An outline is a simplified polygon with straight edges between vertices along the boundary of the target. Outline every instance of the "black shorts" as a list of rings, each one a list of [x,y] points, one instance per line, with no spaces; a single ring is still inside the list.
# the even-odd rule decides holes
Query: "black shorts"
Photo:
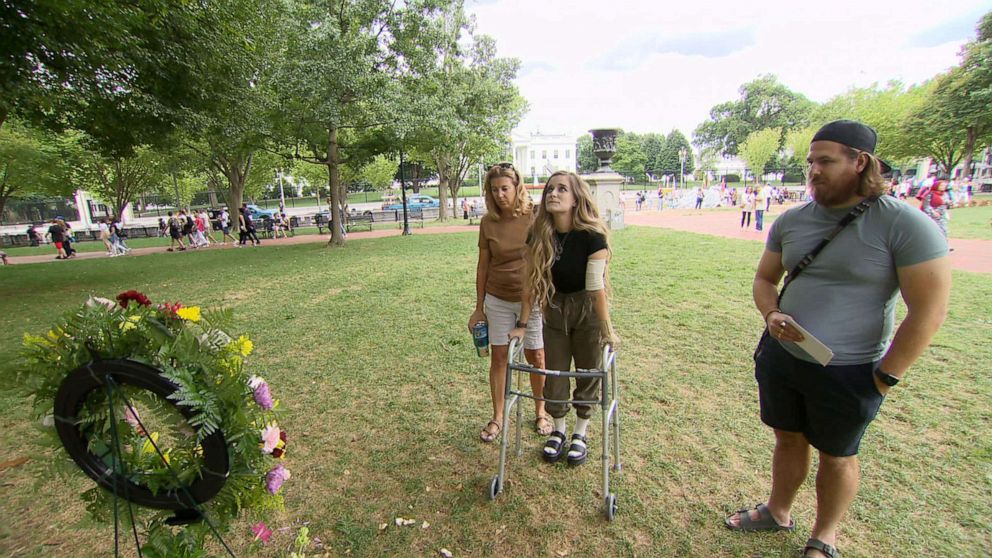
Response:
[[[762,421],[772,428],[792,432],[802,432],[814,448],[831,456],[842,457],[856,455],[862,438],[868,425],[876,416],[884,399],[874,383],[873,374],[876,363],[853,365],[829,365],[825,367],[799,359],[787,352],[777,340],[767,337],[755,357],[755,377],[759,386],[760,411]]]

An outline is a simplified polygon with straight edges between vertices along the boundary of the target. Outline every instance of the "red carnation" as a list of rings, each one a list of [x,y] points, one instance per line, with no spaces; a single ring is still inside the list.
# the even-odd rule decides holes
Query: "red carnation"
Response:
[[[172,304],[166,302],[158,306],[158,310],[169,316],[175,316],[178,310],[184,306],[180,302],[176,302]]]
[[[279,437],[282,443],[283,447],[277,447],[273,449],[271,455],[277,459],[282,457],[285,453],[285,449],[287,442],[287,435],[284,430],[280,430]]]
[[[116,299],[122,308],[127,308],[130,301],[134,301],[140,305],[145,306],[150,306],[151,302],[149,298],[141,292],[134,290],[128,290],[117,295]]]

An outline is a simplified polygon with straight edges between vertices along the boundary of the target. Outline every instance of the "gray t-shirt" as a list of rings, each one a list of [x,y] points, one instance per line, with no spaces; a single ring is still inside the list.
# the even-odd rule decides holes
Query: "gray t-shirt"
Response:
[[[787,289],[780,306],[783,312],[790,315],[809,332],[834,351],[831,365],[863,364],[878,360],[884,355],[893,333],[898,282],[896,269],[935,259],[948,253],[947,243],[934,222],[916,208],[889,196],[882,196],[870,208],[841,231]],[[773,222],[766,244],[767,250],[782,254],[782,265],[788,272],[830,232],[851,208],[827,209],[812,201],[787,211]],[[811,362],[816,362],[794,343],[782,344],[795,357]]]

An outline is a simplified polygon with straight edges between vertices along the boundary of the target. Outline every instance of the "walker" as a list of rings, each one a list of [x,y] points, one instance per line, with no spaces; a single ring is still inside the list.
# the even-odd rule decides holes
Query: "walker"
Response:
[[[602,410],[602,449],[604,512],[608,520],[613,521],[617,510],[617,496],[610,492],[610,426],[614,428],[613,443],[613,469],[619,474],[623,468],[620,459],[620,445],[619,392],[616,368],[616,353],[608,343],[604,348],[599,369],[578,369],[574,372],[550,370],[532,367],[522,358],[523,346],[519,339],[513,338],[510,342],[505,388],[505,398],[498,473],[491,481],[489,488],[489,496],[492,501],[502,492],[506,475],[506,460],[508,445],[509,419],[512,408],[516,406],[516,418],[515,439],[517,457],[522,456],[521,435],[523,420],[523,408],[519,403],[521,398],[557,403],[599,405]],[[572,377],[583,376],[601,378],[601,395],[598,401],[550,400],[520,390],[523,375],[531,373],[547,376]],[[512,389],[513,372],[517,372],[517,390]]]

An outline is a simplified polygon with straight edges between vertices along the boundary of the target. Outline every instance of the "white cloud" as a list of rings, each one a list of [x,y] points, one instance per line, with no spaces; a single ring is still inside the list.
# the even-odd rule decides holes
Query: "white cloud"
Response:
[[[595,126],[618,126],[635,132],[667,132],[676,127],[689,137],[714,104],[737,98],[739,86],[761,74],[773,74],[791,88],[821,102],[850,88],[895,80],[916,84],[956,64],[959,47],[974,34],[973,27],[989,7],[984,0],[937,2],[930,0],[837,0],[819,5],[791,0],[744,3],[737,0],[698,0],[668,4],[654,0],[574,1],[550,0],[468,0],[467,9],[476,14],[479,32],[495,36],[500,55],[518,58],[525,64],[517,82],[531,109],[518,130],[581,133]]]

